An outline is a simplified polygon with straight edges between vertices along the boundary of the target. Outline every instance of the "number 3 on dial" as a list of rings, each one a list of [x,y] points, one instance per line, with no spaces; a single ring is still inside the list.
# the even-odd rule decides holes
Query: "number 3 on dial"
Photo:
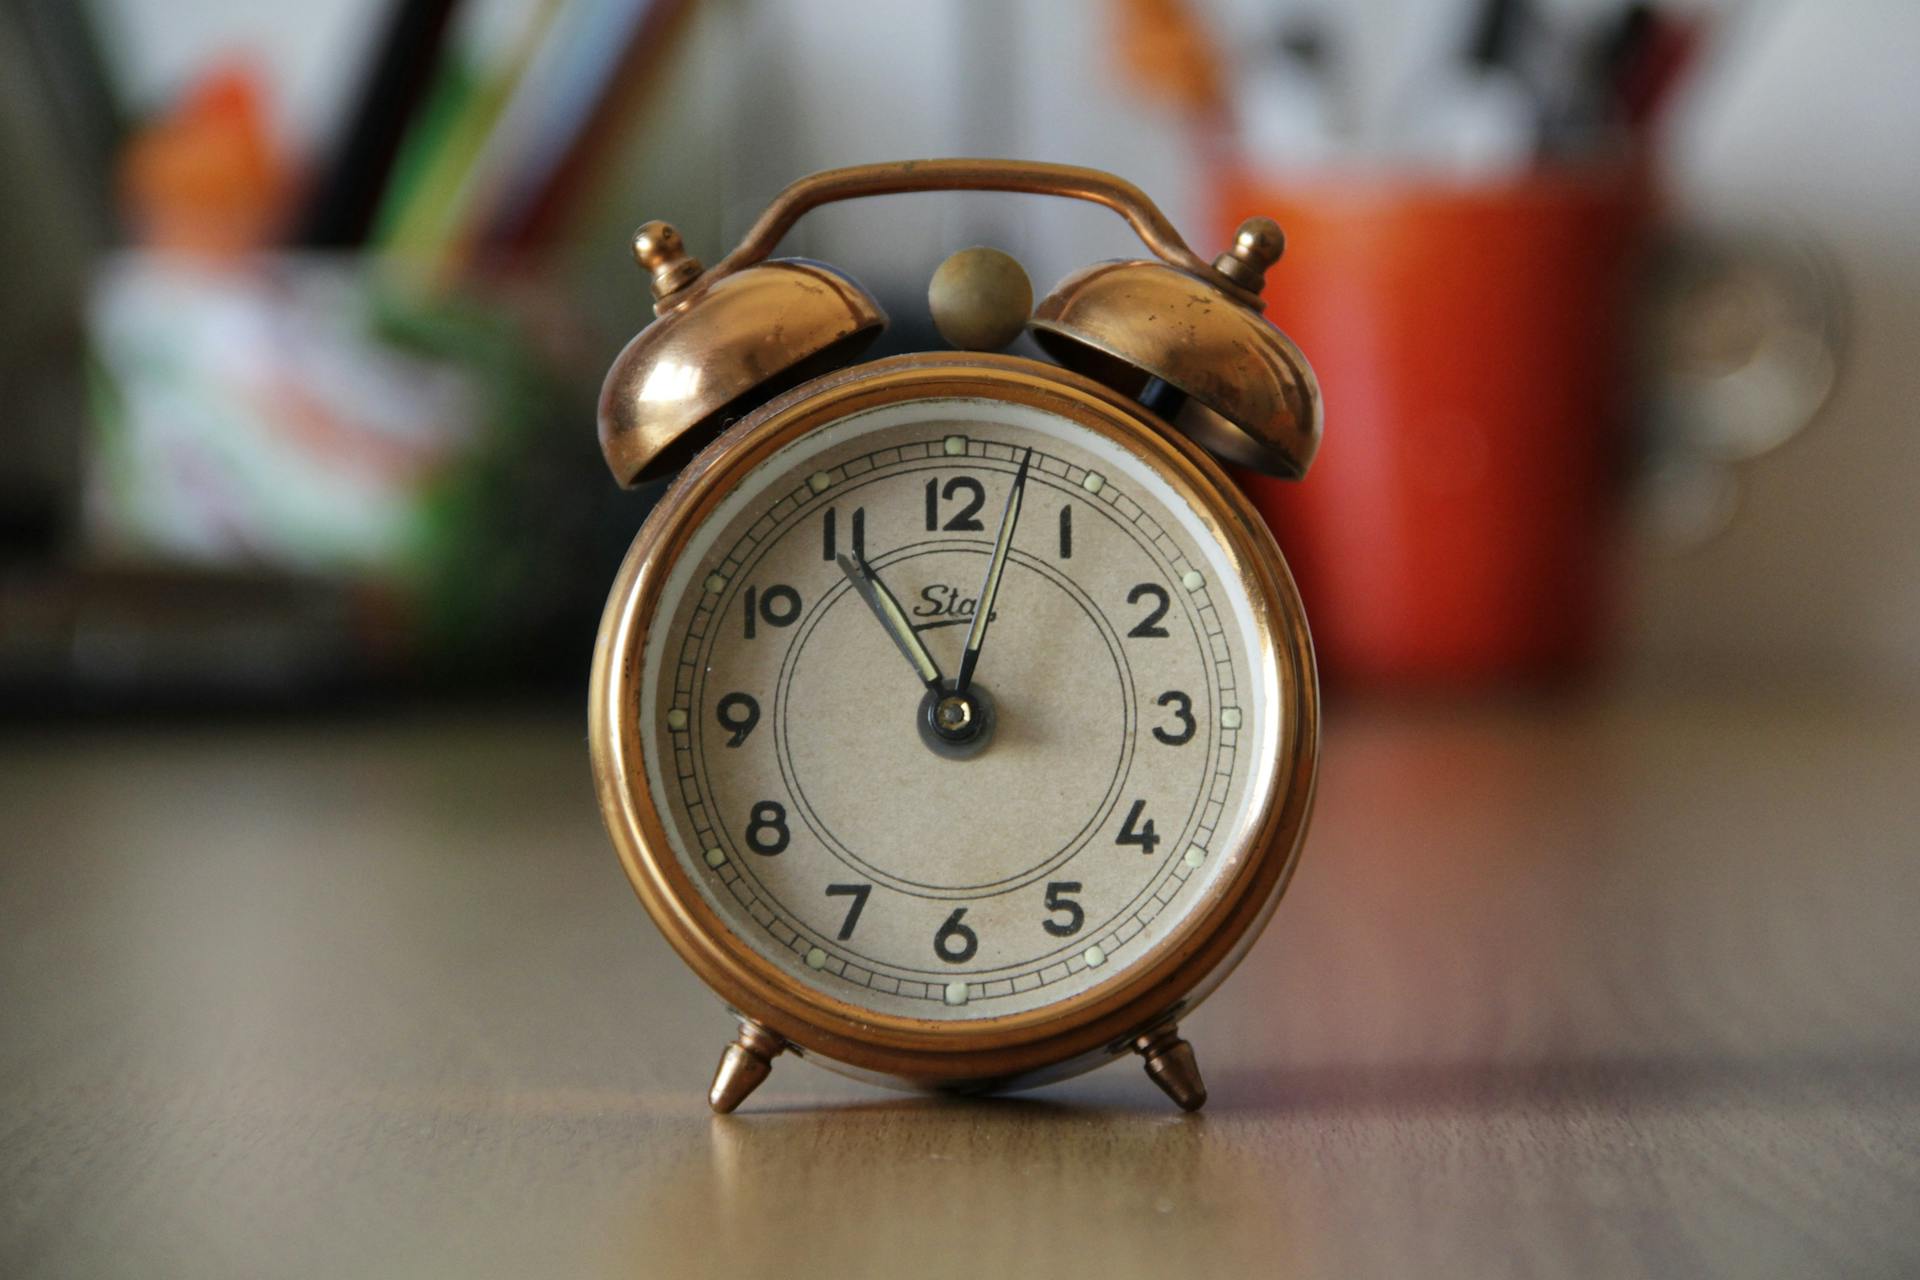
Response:
[[[1193,738],[1198,725],[1192,713],[1192,700],[1185,692],[1170,689],[1155,700],[1158,706],[1171,707],[1179,727],[1171,731],[1157,726],[1152,729],[1153,737],[1161,743],[1172,746],[1184,745]]]

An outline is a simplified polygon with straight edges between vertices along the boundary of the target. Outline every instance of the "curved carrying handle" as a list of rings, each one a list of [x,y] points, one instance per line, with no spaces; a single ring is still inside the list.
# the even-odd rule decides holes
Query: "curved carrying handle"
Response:
[[[828,203],[871,196],[937,190],[982,190],[1058,196],[1097,203],[1119,214],[1158,259],[1223,290],[1245,305],[1260,307],[1258,296],[1197,255],[1149,198],[1133,184],[1100,170],[1052,163],[988,159],[952,158],[870,164],[823,171],[790,183],[761,215],[738,246],[692,283],[700,289],[765,259],[803,214]]]

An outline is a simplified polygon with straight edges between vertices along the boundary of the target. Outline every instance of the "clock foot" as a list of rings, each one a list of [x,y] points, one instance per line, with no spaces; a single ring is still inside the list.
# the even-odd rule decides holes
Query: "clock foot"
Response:
[[[1206,1087],[1199,1071],[1192,1046],[1178,1035],[1178,1027],[1170,1023],[1137,1038],[1132,1047],[1144,1058],[1146,1073],[1180,1108],[1190,1112],[1199,1110],[1207,1100]]]
[[[771,1060],[785,1050],[785,1042],[762,1026],[749,1020],[743,1020],[737,1038],[725,1048],[709,1092],[709,1102],[714,1113],[725,1114],[733,1112],[770,1074]]]

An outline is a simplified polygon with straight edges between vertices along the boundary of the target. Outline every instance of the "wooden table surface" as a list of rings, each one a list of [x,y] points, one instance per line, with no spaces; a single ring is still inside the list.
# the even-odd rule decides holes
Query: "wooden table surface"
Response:
[[[1538,708],[1332,711],[1317,824],[1292,891],[1244,967],[1187,1025],[1212,1089],[1206,1112],[1180,1116],[1130,1062],[1014,1099],[967,1101],[885,1094],[788,1058],[738,1116],[711,1118],[702,1097],[730,1021],[651,929],[598,829],[578,719],[521,715],[282,726],[8,730],[0,761],[0,1275],[16,1276],[701,1276],[777,1268],[796,1276],[1590,1276],[1920,1276],[1920,715],[1871,705],[1640,698]]]

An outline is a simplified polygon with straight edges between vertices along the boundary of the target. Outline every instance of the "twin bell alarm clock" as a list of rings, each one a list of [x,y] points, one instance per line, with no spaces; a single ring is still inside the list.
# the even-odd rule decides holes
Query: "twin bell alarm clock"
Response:
[[[589,740],[604,823],[643,905],[676,951],[738,1018],[708,1095],[714,1111],[733,1111],[787,1051],[880,1083],[968,1091],[1012,1089],[1058,1079],[1132,1052],[1179,1107],[1200,1108],[1207,1092],[1179,1022],[1232,969],[1275,908],[1298,857],[1314,790],[1319,722],[1315,664],[1300,599],[1271,534],[1220,463],[1300,477],[1322,434],[1318,385],[1298,348],[1261,315],[1260,285],[1284,246],[1278,226],[1254,217],[1211,263],[1196,255],[1138,188],[1097,170],[1012,161],[930,160],[823,171],[787,187],[728,256],[705,268],[667,223],[646,223],[632,241],[658,315],[616,358],[599,399],[599,443],[620,485],[679,475],[637,535],[608,597],[592,669]],[[874,297],[834,265],[769,255],[798,218],[829,201],[958,189],[1034,193],[1097,202],[1123,217],[1153,256],[1084,267],[1034,306],[1024,270],[997,249],[962,249],[937,270],[928,293],[937,330],[957,349],[860,361],[887,321]],[[1026,330],[1051,363],[999,352]]]

